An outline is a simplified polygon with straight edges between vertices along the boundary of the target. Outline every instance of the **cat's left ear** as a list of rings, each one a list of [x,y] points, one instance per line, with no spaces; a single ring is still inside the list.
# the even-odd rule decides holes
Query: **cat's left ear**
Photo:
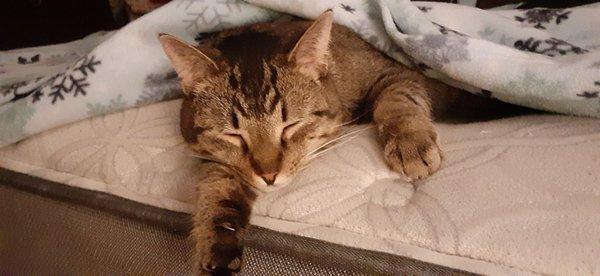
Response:
[[[211,74],[218,72],[219,67],[215,61],[208,55],[208,51],[203,51],[171,35],[165,34],[159,34],[159,39],[164,51],[170,60],[172,65],[179,77],[184,91],[185,92],[193,90],[197,83]]]
[[[296,44],[288,57],[288,61],[292,62],[298,71],[310,77],[316,81],[327,74],[328,66],[328,60],[330,56],[329,48],[333,18],[333,12],[329,10],[320,15],[315,21],[307,30]]]

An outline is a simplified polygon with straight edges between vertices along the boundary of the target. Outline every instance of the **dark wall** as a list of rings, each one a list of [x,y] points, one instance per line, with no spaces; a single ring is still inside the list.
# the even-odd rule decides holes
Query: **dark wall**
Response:
[[[108,0],[0,0],[0,50],[19,48],[59,43],[81,38],[91,33],[101,30],[109,30],[118,28],[118,24],[114,21],[109,7]]]

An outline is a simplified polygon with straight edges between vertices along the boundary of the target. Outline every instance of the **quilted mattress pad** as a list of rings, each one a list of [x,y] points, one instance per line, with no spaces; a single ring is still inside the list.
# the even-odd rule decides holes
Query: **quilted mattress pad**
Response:
[[[365,131],[335,147],[319,157],[288,186],[278,191],[261,195],[255,205],[252,224],[274,230],[364,249],[386,252],[472,272],[490,274],[600,274],[600,120],[550,115],[534,115],[470,124],[437,124],[446,158],[440,171],[427,180],[411,185],[389,170],[383,161],[374,132]],[[195,172],[198,161],[187,151],[178,129],[179,99],[138,108],[82,121],[45,132],[0,150],[0,167],[75,187],[109,194],[167,210],[189,213],[193,211]]]

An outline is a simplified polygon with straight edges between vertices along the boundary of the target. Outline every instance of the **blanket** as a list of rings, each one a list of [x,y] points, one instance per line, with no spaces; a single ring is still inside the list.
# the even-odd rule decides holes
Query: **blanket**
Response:
[[[410,67],[421,70],[427,75],[468,91],[519,105],[568,114],[600,117],[600,27],[600,3],[567,9],[483,10],[463,5],[402,0],[195,0],[176,0],[112,33],[104,33],[75,43],[52,48],[35,48],[4,52],[0,56],[0,146],[8,145],[36,133],[82,119],[177,97],[179,91],[177,81],[157,40],[157,33],[169,33],[190,41],[201,39],[211,32],[242,25],[273,20],[286,13],[306,18],[314,18],[327,9],[333,10],[335,22],[348,27],[389,56]]]

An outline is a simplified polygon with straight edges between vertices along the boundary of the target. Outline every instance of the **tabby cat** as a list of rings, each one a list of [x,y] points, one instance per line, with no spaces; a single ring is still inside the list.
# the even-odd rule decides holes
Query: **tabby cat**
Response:
[[[332,11],[326,11],[313,22],[295,21],[254,24],[222,32],[196,46],[191,46],[170,35],[162,34],[158,38],[179,77],[184,93],[184,99],[181,110],[181,129],[184,139],[197,154],[211,161],[202,166],[202,179],[197,186],[197,207],[192,235],[196,242],[196,264],[204,271],[237,271],[241,265],[241,241],[248,223],[252,204],[258,192],[268,192],[288,184],[294,176],[323,145],[340,135],[342,126],[363,114],[369,113],[379,135],[385,159],[388,165],[411,181],[425,178],[439,169],[442,157],[432,119],[432,112],[446,111],[448,102],[456,101],[455,93],[442,83],[426,78],[418,72],[409,69],[385,56],[346,28],[332,23]]]

